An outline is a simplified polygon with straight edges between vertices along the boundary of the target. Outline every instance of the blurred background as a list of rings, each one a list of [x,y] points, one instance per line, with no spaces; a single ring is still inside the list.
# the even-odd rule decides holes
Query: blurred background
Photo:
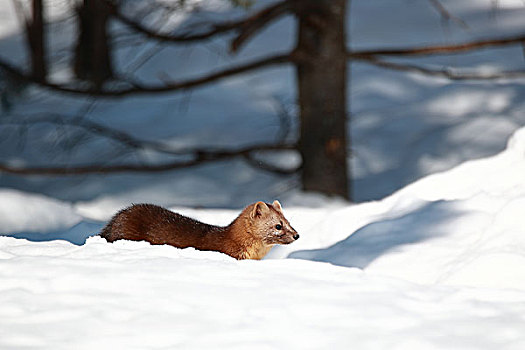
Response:
[[[40,194],[74,204],[85,217],[101,221],[129,203],[150,202],[168,206],[239,208],[254,201],[280,199],[286,205],[318,206],[320,197],[308,195],[315,192],[335,201],[361,202],[381,199],[426,175],[446,170],[468,160],[494,155],[505,148],[508,137],[525,123],[525,2],[518,0],[311,0],[298,1],[228,0],[121,0],[0,0],[0,187]]]

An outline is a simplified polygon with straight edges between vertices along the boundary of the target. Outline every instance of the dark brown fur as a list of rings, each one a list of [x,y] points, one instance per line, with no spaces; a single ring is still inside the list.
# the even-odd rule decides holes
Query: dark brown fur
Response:
[[[173,212],[159,206],[150,204],[141,204],[133,205],[117,213],[103,229],[99,234],[109,242],[113,242],[120,239],[140,241],[147,241],[153,244],[168,244],[180,248],[193,247],[200,250],[207,250],[218,251],[229,255],[237,259],[262,259],[275,244],[289,244],[300,237],[290,225],[284,216],[279,202],[274,200],[273,204],[259,202],[249,205],[240,214],[230,225],[223,227],[206,224]]]

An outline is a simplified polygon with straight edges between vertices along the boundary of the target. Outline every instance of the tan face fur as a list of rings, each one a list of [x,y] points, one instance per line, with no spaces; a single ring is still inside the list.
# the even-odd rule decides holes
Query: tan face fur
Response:
[[[290,224],[283,214],[281,204],[276,200],[271,204],[260,202],[254,203],[250,216],[253,221],[254,233],[258,235],[261,240],[267,245],[282,244],[287,244],[291,243],[299,238],[299,236],[294,228]]]

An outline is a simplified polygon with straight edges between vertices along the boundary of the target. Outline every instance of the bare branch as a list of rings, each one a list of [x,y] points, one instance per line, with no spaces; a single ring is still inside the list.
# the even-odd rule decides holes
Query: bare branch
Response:
[[[493,39],[453,45],[441,45],[418,48],[375,50],[371,50],[351,51],[347,53],[347,58],[357,60],[385,68],[402,71],[442,77],[452,80],[485,80],[524,77],[525,71],[521,70],[507,71],[491,73],[483,73],[479,72],[467,73],[464,72],[460,73],[449,68],[439,70],[431,69],[415,65],[385,61],[378,58],[378,56],[399,56],[410,57],[430,55],[451,54],[459,53],[483,48],[525,43],[525,35],[519,35],[514,37],[499,39]]]
[[[431,76],[442,77],[451,80],[483,80],[506,79],[521,78],[525,77],[525,70],[517,70],[488,73],[478,72],[458,72],[448,68],[439,70],[426,68],[416,65],[404,64],[385,61],[372,56],[364,58],[364,57],[357,59],[364,62],[384,68],[400,71],[416,73]]]
[[[469,28],[465,21],[458,17],[451,14],[442,4],[439,0],[429,0],[429,1],[434,8],[438,11],[443,19],[447,21],[453,21],[463,28],[464,29],[469,29]]]
[[[290,112],[282,100],[275,95],[273,98],[276,111],[279,121],[279,132],[276,138],[276,142],[284,143],[288,137],[291,131],[292,125],[292,117]]]
[[[268,57],[212,73],[201,77],[178,82],[166,82],[160,85],[145,85],[139,82],[130,81],[125,79],[120,80],[132,86],[121,88],[111,89],[81,88],[48,82],[42,82],[34,81],[31,76],[7,62],[0,60],[0,67],[11,74],[16,78],[22,81],[34,83],[46,88],[66,93],[87,95],[109,97],[119,97],[137,94],[158,93],[169,92],[187,89],[208,84],[228,77],[233,76],[257,69],[289,62],[293,60],[292,54],[283,54]]]
[[[264,170],[270,172],[282,175],[290,175],[296,173],[300,168],[301,167],[288,169],[284,168],[281,168],[263,161],[259,159],[255,159],[252,154],[249,153],[244,155],[243,156],[246,161],[250,166]]]
[[[112,6],[112,14],[119,20],[134,30],[143,34],[150,38],[166,42],[188,42],[193,41],[206,40],[218,34],[241,28],[248,25],[252,22],[256,22],[261,21],[261,17],[266,20],[261,24],[265,24],[271,20],[285,13],[289,10],[289,0],[285,0],[268,7],[249,17],[233,21],[226,21],[223,23],[212,24],[210,30],[199,33],[192,33],[190,32],[177,35],[159,33],[145,27],[140,23],[128,18],[121,13],[119,11],[116,5],[110,1],[106,1]]]
[[[83,129],[90,133],[102,136],[113,140],[133,149],[150,149],[160,153],[175,155],[181,155],[190,153],[190,151],[181,149],[171,149],[166,145],[159,142],[143,140],[140,140],[124,132],[92,121],[80,118],[72,118],[70,116],[52,113],[52,114],[43,113],[29,116],[21,116],[13,115],[13,120],[4,120],[0,122],[1,125],[22,125],[46,123],[64,126],[70,126]]]
[[[81,88],[75,86],[52,83],[47,81],[43,82],[36,81],[29,74],[7,62],[0,59],[0,67],[14,77],[21,81],[38,84],[43,87],[66,93],[107,97],[119,97],[140,94],[171,92],[205,85],[232,76],[258,69],[280,64],[300,61],[300,53],[293,52],[263,58],[219,71],[210,73],[201,77],[178,82],[167,82],[157,85],[147,85],[127,79],[119,79],[128,86],[112,89]],[[459,53],[487,47],[495,47],[516,44],[525,42],[525,35],[518,35],[511,38],[493,39],[453,45],[442,45],[417,48],[351,51],[347,53],[347,58],[369,61],[375,56],[405,56],[409,57],[416,56]]]
[[[251,37],[267,25],[268,23],[289,12],[292,8],[290,1],[283,1],[267,8],[246,19],[241,27],[239,27],[240,34],[234,40],[231,45],[231,52],[237,52],[244,43]]]
[[[206,163],[240,157],[251,157],[251,153],[259,151],[284,150],[296,149],[296,145],[290,144],[262,144],[243,148],[235,150],[217,150],[195,149],[193,155],[193,159],[185,161],[176,161],[162,164],[144,165],[130,164],[108,165],[93,164],[78,166],[35,167],[19,167],[11,166],[5,163],[0,163],[0,172],[3,172],[20,175],[69,175],[92,174],[103,174],[127,172],[159,172],[191,167]],[[260,167],[263,169],[275,172],[284,173],[289,170],[278,171],[278,168]]]
[[[436,55],[452,54],[464,52],[482,48],[502,46],[521,43],[525,42],[525,33],[507,38],[482,40],[469,43],[450,45],[440,45],[417,48],[383,49],[352,51],[348,52],[348,58],[361,58],[364,56],[413,56]]]

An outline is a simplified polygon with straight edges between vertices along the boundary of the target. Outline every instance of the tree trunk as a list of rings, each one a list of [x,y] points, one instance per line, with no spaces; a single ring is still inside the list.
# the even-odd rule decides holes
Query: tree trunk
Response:
[[[107,29],[107,25],[110,14],[110,10],[107,4],[102,0],[84,0],[78,11],[78,21],[79,25],[78,32],[78,38],[75,53],[75,63],[74,68],[77,78],[92,81],[97,88],[101,88],[102,83],[113,76],[111,57],[111,49]]]
[[[31,74],[34,80],[40,82],[44,82],[47,74],[47,69],[45,57],[44,16],[43,0],[32,0],[32,9],[31,20],[28,19],[26,25],[26,31],[28,46],[29,44],[31,63]]]
[[[299,150],[302,156],[302,184],[304,190],[337,195],[350,199],[347,154],[347,113],[346,100],[347,66],[345,32],[346,0],[298,0],[295,5],[299,23],[298,40],[296,50],[297,63],[298,97],[301,124],[299,144]]]

